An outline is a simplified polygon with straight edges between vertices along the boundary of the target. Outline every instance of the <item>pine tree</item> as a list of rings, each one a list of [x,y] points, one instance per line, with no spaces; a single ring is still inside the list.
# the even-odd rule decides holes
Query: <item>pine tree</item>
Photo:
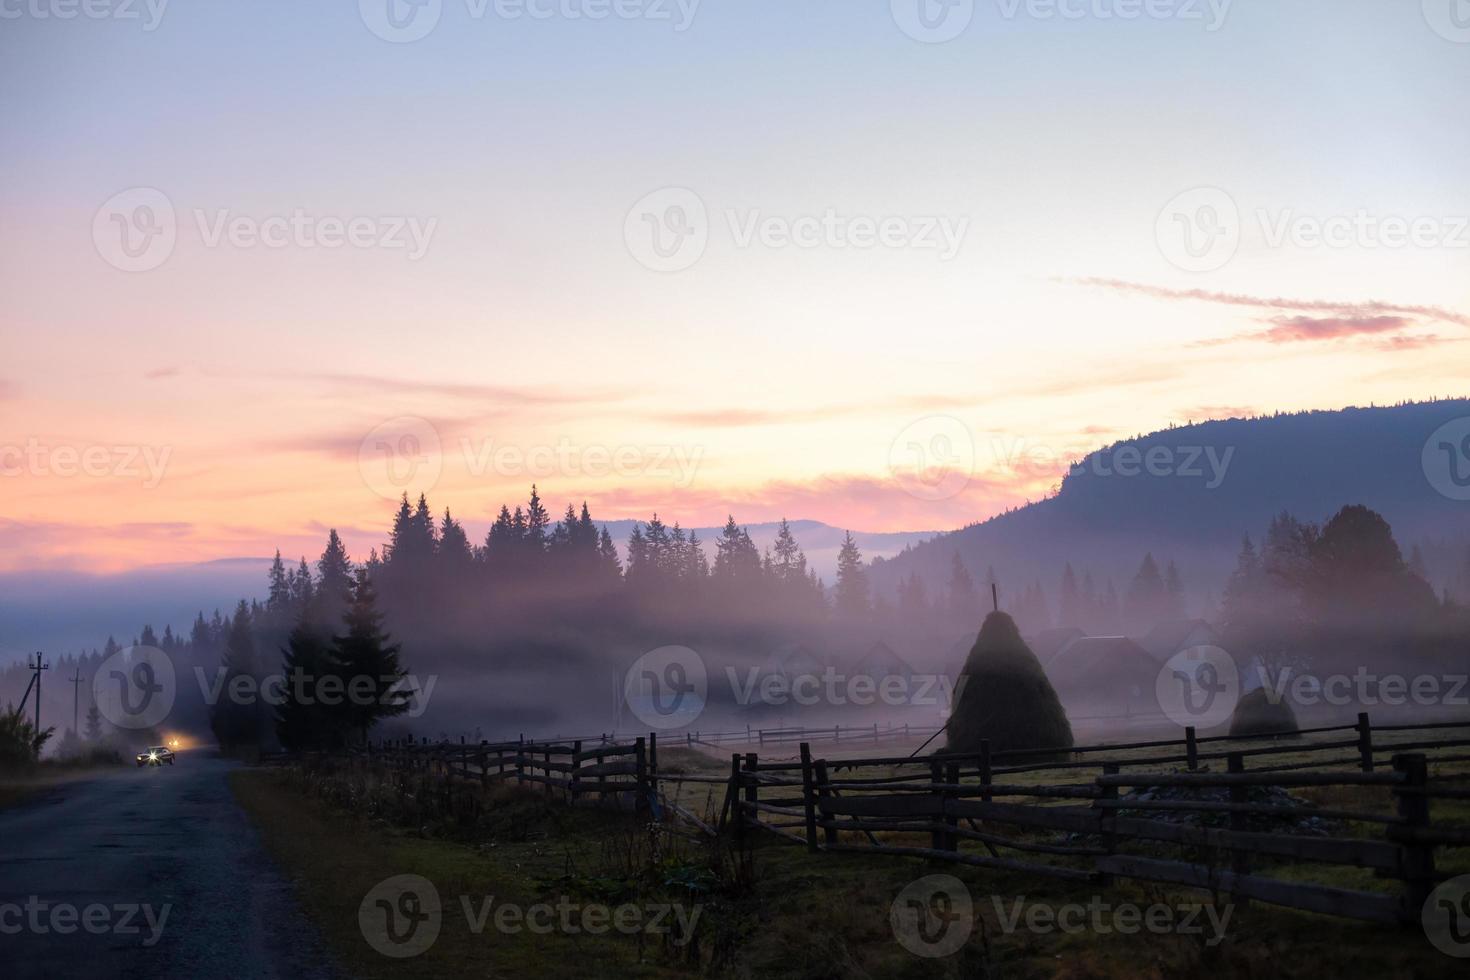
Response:
[[[102,723],[99,709],[96,704],[92,704],[87,711],[84,732],[86,739],[94,742],[100,740],[102,736]]]
[[[1124,603],[1124,628],[1131,634],[1143,633],[1167,617],[1168,599],[1163,578],[1151,553],[1147,553],[1128,590]]]
[[[865,616],[869,610],[869,591],[866,573],[858,547],[848,530],[838,556],[836,595],[836,612],[849,620]]]
[[[533,555],[538,555],[544,551],[547,543],[546,539],[549,520],[549,513],[542,504],[535,483],[531,488],[531,494],[525,519],[525,540],[528,551]]]
[[[1171,560],[1168,564],[1165,575],[1165,587],[1167,598],[1167,618],[1176,620],[1185,618],[1187,610],[1187,601],[1182,578],[1175,563]]]
[[[956,624],[971,624],[979,617],[980,605],[974,581],[963,561],[957,552],[952,552],[951,573],[947,591],[948,610],[951,618]]]
[[[291,595],[290,582],[279,549],[277,549],[269,573],[269,588],[267,602],[267,607],[273,615],[284,616],[289,608]]]
[[[228,751],[259,744],[261,734],[259,722],[259,700],[252,697],[240,702],[233,695],[236,678],[250,677],[252,690],[256,673],[256,663],[251,610],[242,598],[230,626],[223,657],[224,676],[219,698],[211,707],[211,726],[220,745]]]
[[[1073,567],[1070,562],[1065,565],[1061,582],[1058,615],[1058,625],[1062,627],[1082,627],[1088,620],[1088,615]]]
[[[466,534],[460,524],[452,518],[450,511],[446,508],[440,530],[437,555],[438,565],[442,583],[449,588],[467,580],[474,563],[474,557]]]
[[[315,596],[316,607],[313,618],[317,624],[335,623],[340,619],[350,599],[354,574],[353,565],[336,530],[331,528],[325,549],[317,562],[318,575]]]
[[[275,725],[278,738],[284,747],[295,750],[333,746],[340,741],[339,730],[347,715],[343,708],[324,703],[322,681],[329,676],[340,676],[339,666],[334,659],[330,643],[304,621],[297,624],[290,635],[282,666],[285,681],[284,698],[275,708]]]
[[[398,715],[408,711],[411,693],[402,687],[407,674],[400,664],[400,647],[383,628],[372,580],[365,571],[359,571],[354,586],[353,600],[344,619],[346,632],[333,640],[333,652],[344,680],[345,690],[360,692],[345,707],[342,716],[348,729],[359,733],[364,742],[371,727],[381,719]],[[366,690],[371,696],[361,696]]]
[[[314,597],[314,585],[310,569],[304,556],[300,560],[299,565],[292,577],[290,585],[291,605],[293,615],[299,618],[311,607]]]

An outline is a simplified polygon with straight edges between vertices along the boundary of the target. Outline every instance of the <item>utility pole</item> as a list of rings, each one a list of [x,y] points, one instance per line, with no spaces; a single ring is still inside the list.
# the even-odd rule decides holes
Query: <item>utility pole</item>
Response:
[[[34,675],[21,701],[21,709],[22,711],[33,686],[36,692],[35,723],[37,735],[40,731],[41,683],[41,672],[48,669],[51,665],[43,663],[43,654],[38,651],[35,655],[35,661],[33,665],[28,657],[27,667]]]
[[[82,681],[79,668],[75,669],[75,677],[69,680],[74,684],[74,720],[72,730],[73,734],[79,738],[80,734],[78,725],[79,699],[79,686]]]

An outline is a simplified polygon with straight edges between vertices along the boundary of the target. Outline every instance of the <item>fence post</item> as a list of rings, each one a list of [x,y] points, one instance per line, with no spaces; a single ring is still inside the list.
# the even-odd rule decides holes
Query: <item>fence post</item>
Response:
[[[581,763],[579,758],[582,751],[582,741],[578,740],[573,743],[573,753],[572,760],[573,770],[569,775],[569,783],[568,792],[570,803],[575,804],[579,793],[580,771]]]
[[[818,786],[819,799],[824,800],[828,799],[832,792],[828,783],[828,773],[825,759],[815,761],[815,775]],[[835,827],[828,826],[823,828],[824,840],[827,845],[834,845],[838,843],[838,832]],[[823,811],[822,819],[830,823],[832,818]]]
[[[480,770],[480,779],[482,790],[488,787],[489,778],[487,750],[486,752],[487,741],[482,739],[479,746],[477,762]]]
[[[740,798],[739,793],[740,773],[740,755],[732,754],[730,774],[725,802],[722,808],[718,830],[722,832],[725,828],[727,820],[733,820],[733,834],[738,841],[742,834],[742,828],[740,822]]]
[[[658,801],[658,766],[657,743],[657,732],[650,732],[648,739],[648,772],[649,788],[654,801]]]
[[[1423,794],[1427,786],[1427,757],[1421,753],[1395,755],[1392,760],[1393,769],[1405,776],[1404,784],[1394,789],[1398,804],[1398,812],[1407,833],[1400,843],[1405,884],[1404,897],[1406,919],[1417,922],[1434,884],[1435,869],[1433,847],[1415,839],[1415,832],[1428,827],[1430,823],[1430,799]]]
[[[1115,824],[1118,811],[1114,808],[1094,805],[1100,811],[1099,822],[1103,845],[1109,855],[1115,854],[1116,846]],[[1102,787],[1098,803],[1105,801],[1116,801],[1119,797],[1118,786],[1108,785]],[[1121,766],[1115,762],[1104,762],[1102,767],[1104,775],[1118,775]],[[1098,883],[1105,886],[1112,884],[1113,878],[1112,874],[1100,874]]]
[[[807,838],[807,849],[811,852],[817,852],[815,794],[812,759],[809,743],[803,741],[800,745],[800,753],[803,789],[803,803],[805,815],[805,827]]]
[[[525,745],[524,734],[518,736],[518,740],[515,763],[517,784],[523,787],[525,780]]]
[[[990,789],[993,779],[992,770],[991,744],[989,739],[982,739],[980,744],[979,767],[982,790],[981,802],[990,803],[994,799]]]
[[[1364,773],[1374,771],[1371,724],[1368,712],[1360,712],[1357,717],[1358,745],[1361,769]]]
[[[1185,731],[1186,753],[1188,770],[1192,772],[1198,770],[1198,751],[1197,732],[1195,726],[1186,726]]]
[[[645,738],[641,736],[635,740],[635,758],[637,797],[634,811],[640,811],[647,805],[648,781],[647,752]]]
[[[748,774],[748,781],[744,788],[744,800],[751,805],[758,803],[758,783],[757,779],[758,765],[758,754],[753,752],[745,754],[745,769]],[[758,811],[752,805],[750,819],[754,821],[759,819]]]
[[[1250,869],[1248,849],[1232,848],[1231,868],[1235,875],[1240,876],[1248,874]],[[1248,832],[1248,814],[1232,810],[1230,814],[1229,827],[1232,832]],[[1244,757],[1240,752],[1228,754],[1227,765],[1228,772],[1232,774],[1241,774],[1245,772]],[[1248,788],[1241,785],[1232,785],[1229,789],[1230,803],[1238,805],[1248,803]],[[1249,903],[1248,898],[1236,894],[1232,888],[1232,900],[1242,907],[1247,907]]]
[[[946,814],[943,821],[950,829],[945,833],[945,849],[958,852],[958,836],[956,832],[958,825],[958,817],[947,813],[950,809],[947,801],[945,805]],[[960,766],[958,762],[950,762],[946,770],[946,783],[958,785],[960,778]],[[956,799],[958,795],[958,789],[945,791],[945,801]]]
[[[935,829],[931,831],[931,849],[936,850],[943,850],[947,835],[942,830],[938,829],[942,822],[943,801],[944,791],[939,788],[943,778],[943,764],[938,761],[932,761],[930,765],[931,785],[931,796],[935,798],[938,812],[933,815]]]
[[[546,780],[544,784],[546,796],[551,796],[554,792],[554,787],[551,782],[553,777],[551,768],[552,754],[552,745],[547,743],[544,753],[544,763],[543,774]]]

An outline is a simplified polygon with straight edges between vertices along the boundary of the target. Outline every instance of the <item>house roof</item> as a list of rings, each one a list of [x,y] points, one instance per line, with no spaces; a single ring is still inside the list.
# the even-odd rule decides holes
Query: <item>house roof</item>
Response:
[[[1059,627],[1040,631],[1026,639],[1027,644],[1041,663],[1045,664],[1053,656],[1069,643],[1086,635],[1081,629],[1074,627]]]
[[[1145,634],[1137,638],[1137,643],[1157,661],[1163,662],[1186,646],[1194,633],[1201,630],[1200,642],[1215,643],[1219,638],[1218,632],[1207,621],[1200,619],[1179,619],[1158,623]]]
[[[1145,650],[1130,638],[1123,636],[1079,637],[1058,650],[1044,665],[1045,671],[1054,683],[1066,678],[1074,683],[1079,679],[1104,674],[1115,677],[1126,674],[1136,675],[1152,684],[1159,666]]]
[[[857,668],[859,673],[870,671],[874,667],[882,668],[886,674],[895,673],[913,673],[913,667],[884,641],[876,641],[858,661]]]

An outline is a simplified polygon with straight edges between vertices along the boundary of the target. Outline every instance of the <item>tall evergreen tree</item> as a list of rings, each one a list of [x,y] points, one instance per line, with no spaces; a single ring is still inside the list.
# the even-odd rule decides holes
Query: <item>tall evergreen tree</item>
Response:
[[[835,610],[839,615],[849,620],[865,616],[869,610],[869,588],[859,549],[848,530],[838,556]]]
[[[377,608],[376,592],[367,571],[359,571],[354,586],[353,600],[344,619],[346,632],[334,639],[333,652],[345,682],[346,689],[361,692],[345,706],[344,716],[347,728],[357,733],[364,742],[369,729],[380,720],[407,712],[411,693],[402,687],[407,674],[399,662],[400,647],[383,628],[383,618]]]
[[[948,610],[952,621],[956,624],[970,625],[979,619],[980,603],[973,578],[957,552],[952,552],[951,571],[947,592]]]

